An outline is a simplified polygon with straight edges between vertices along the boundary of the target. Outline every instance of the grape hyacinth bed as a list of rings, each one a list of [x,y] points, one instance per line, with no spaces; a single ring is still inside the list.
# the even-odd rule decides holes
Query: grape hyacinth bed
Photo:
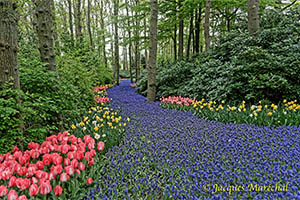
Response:
[[[120,85],[109,90],[108,94],[112,101],[112,106],[120,109],[123,116],[131,119],[120,145],[109,150],[104,161],[100,177],[95,188],[89,191],[85,199],[300,199],[300,128],[295,126],[284,126],[273,128],[242,124],[222,123],[214,121],[209,121],[195,117],[191,112],[164,109],[160,107],[159,102],[147,103],[145,97],[136,94],[135,88],[130,88],[130,81],[122,81]]]

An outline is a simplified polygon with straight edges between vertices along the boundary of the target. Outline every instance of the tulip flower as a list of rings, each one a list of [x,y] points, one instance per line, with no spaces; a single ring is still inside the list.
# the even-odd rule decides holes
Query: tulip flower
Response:
[[[8,187],[12,187],[16,186],[16,179],[18,179],[14,176],[12,176],[9,181]]]
[[[85,170],[85,165],[81,162],[80,161],[78,168],[78,169],[82,171]]]
[[[10,190],[8,194],[8,200],[17,200],[18,196],[17,192],[14,190]]]
[[[97,146],[97,150],[100,151],[104,150],[104,142],[100,141],[101,142],[98,142]]]
[[[60,196],[61,195],[63,190],[61,186],[57,185],[54,189],[55,196]]]
[[[28,200],[28,199],[25,195],[23,195],[21,196],[16,200]]]
[[[64,165],[67,166],[71,164],[69,157],[68,159],[67,157],[64,161]]]
[[[87,179],[87,184],[92,184],[93,180],[91,177]]]
[[[60,176],[60,181],[63,182],[67,182],[70,177],[67,173],[62,173]]]
[[[29,188],[29,192],[30,196],[34,196],[38,194],[38,186],[36,184],[32,184]]]
[[[36,162],[37,167],[39,170],[43,170],[44,166],[43,162],[41,161],[37,161],[37,164]]]
[[[46,181],[42,182],[39,188],[40,194],[46,194],[50,193],[50,192],[52,189],[51,185],[49,180],[44,180]]]
[[[0,197],[3,197],[7,195],[8,191],[7,187],[3,185],[1,185],[0,188]]]
[[[74,174],[75,170],[73,166],[67,166],[65,167],[65,171],[69,176],[70,174],[70,176]]]

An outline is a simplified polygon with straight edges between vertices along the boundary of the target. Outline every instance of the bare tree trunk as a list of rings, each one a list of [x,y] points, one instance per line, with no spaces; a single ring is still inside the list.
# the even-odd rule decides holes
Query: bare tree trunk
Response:
[[[17,5],[10,0],[0,0],[0,58],[0,85],[4,83],[9,81],[13,81],[15,89],[20,89],[19,75],[19,71],[17,57],[17,43],[18,39],[17,30],[18,21],[17,10]]]
[[[132,57],[132,48],[131,35],[131,31],[132,30],[128,29],[128,33],[129,45],[128,49],[129,57],[129,64],[130,78],[131,84],[133,81],[132,68],[133,64]],[[131,26],[130,21],[129,17],[130,19],[130,17],[128,9],[128,6],[126,6],[126,14],[128,18],[127,24],[129,28]],[[128,0],[126,0],[126,4],[128,4]]]
[[[158,5],[157,0],[151,0],[151,11],[150,30],[150,50],[149,55],[150,55],[149,59],[148,74],[148,80],[147,97],[147,101],[155,101],[156,93],[156,67],[157,47],[157,31],[158,11]]]
[[[259,0],[248,0],[248,30],[251,35],[256,35],[259,29],[259,17],[258,13],[259,9]]]
[[[210,29],[209,30],[210,24],[210,14],[211,0],[206,0],[205,18],[204,30],[205,42],[205,49],[207,53],[210,47],[210,37],[209,33]]]
[[[174,59],[176,62],[177,58],[177,26],[175,22],[174,31],[173,41],[174,43]]]
[[[200,8],[197,10],[196,8],[195,15],[195,38],[194,45],[195,49],[194,53],[199,54],[200,50],[199,51],[200,47],[200,31],[201,33],[200,29],[202,17],[202,9],[200,5]]]
[[[56,17],[55,8],[54,0],[51,0],[51,6],[52,14],[53,30],[53,36],[55,49],[58,55],[62,54],[61,53],[60,43],[58,38],[57,25],[55,15]]]
[[[51,5],[51,0],[35,0],[36,9],[37,27],[37,33],[39,41],[39,48],[41,59],[43,62],[47,63],[47,66],[48,70],[55,71],[57,75],[56,62],[56,57],[54,49],[53,28],[53,21]]]
[[[74,44],[74,38],[73,23],[72,8],[72,1],[70,0],[68,0],[68,4],[69,20],[69,26],[71,37],[71,43],[73,47]]]
[[[147,44],[146,46],[147,42],[147,18],[145,13],[144,20],[144,38],[145,52],[145,66],[149,65],[148,64],[148,57]]]
[[[187,58],[191,57],[190,56],[190,51],[191,41],[193,36],[194,30],[193,24],[194,22],[193,23],[194,18],[193,11],[190,19],[190,22],[189,33],[188,40],[186,54]]]
[[[76,39],[79,39],[81,42],[82,36],[82,32],[81,17],[81,0],[77,0],[76,11],[77,9],[76,14],[76,22],[77,20],[76,27]]]
[[[91,10],[91,3],[90,1],[92,0],[88,0],[88,7],[87,20],[87,24],[89,36],[90,44],[92,52],[94,50],[94,46],[92,34],[91,27],[91,12],[90,14]]]
[[[139,77],[140,61],[139,43],[139,38],[140,40],[139,34],[139,30],[140,24],[138,19],[136,19],[136,23],[135,36],[135,59],[136,75],[136,82],[138,81]],[[139,0],[135,0],[136,6],[140,5],[139,4]],[[138,16],[138,14],[140,13],[136,12],[136,16]]]
[[[179,21],[180,19],[179,24],[179,43],[178,56],[180,60],[183,59],[183,55],[184,43],[184,30],[183,17],[181,8],[182,6],[182,0],[179,0],[179,4],[178,2],[179,8]]]
[[[103,0],[100,0],[101,5],[100,6],[100,16],[101,20],[100,21],[101,25],[101,29],[103,32],[102,36],[103,48],[102,46],[103,50],[103,55],[104,59],[105,67],[108,68],[108,63],[106,53],[106,48],[105,33],[105,26],[104,21],[103,6],[104,8]]]
[[[119,49],[118,26],[118,14],[119,4],[119,0],[114,0],[114,33],[114,44],[115,48],[114,57],[114,82],[116,82],[118,86],[119,84]]]

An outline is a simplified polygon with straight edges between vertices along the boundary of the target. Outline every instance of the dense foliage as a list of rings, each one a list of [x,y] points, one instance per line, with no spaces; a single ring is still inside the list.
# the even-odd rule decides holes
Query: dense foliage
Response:
[[[166,109],[161,108],[158,102],[147,103],[145,97],[136,94],[134,88],[130,88],[129,80],[108,91],[114,107],[121,106],[122,116],[132,116],[126,132],[120,146],[113,148],[107,153],[100,179],[94,189],[89,191],[87,199],[217,199],[299,199],[299,141],[298,136],[300,127],[292,126],[282,126],[277,128],[259,127],[254,125],[225,123],[205,120],[194,116],[189,112]],[[270,189],[264,189],[264,185]]]
[[[218,45],[207,54],[203,54],[189,61],[182,61],[175,63],[165,63],[160,65],[158,69],[157,82],[157,98],[164,96],[183,96],[201,99],[240,101],[245,99],[249,101],[256,102],[263,99],[278,102],[284,98],[289,99],[296,99],[300,97],[299,89],[300,42],[300,9],[290,11],[286,13],[271,11],[266,12],[262,19],[261,23],[263,27],[257,37],[249,36],[249,34],[243,30],[229,33],[218,41]],[[142,77],[138,83],[138,92],[144,95],[146,90],[147,74],[143,72]]]
[[[2,86],[0,94],[1,94],[0,110],[2,119],[0,123],[1,137],[0,141],[1,145],[0,150],[1,153],[7,152],[15,145],[22,141],[24,146],[30,142],[41,142],[45,140],[46,136],[69,127],[69,121],[80,118],[85,112],[88,107],[94,103],[94,96],[92,88],[99,84],[110,83],[112,79],[110,70],[99,65],[99,60],[96,55],[89,52],[78,55],[80,52],[69,53],[62,56],[58,56],[58,73],[59,77],[57,78],[55,73],[45,69],[45,65],[40,62],[38,51],[29,45],[23,44],[23,48],[19,55],[20,75],[21,91],[13,91],[6,85]],[[25,130],[23,132],[18,128],[21,123],[20,118],[21,112],[24,123]],[[17,93],[20,93],[22,101],[21,106],[17,102]]]

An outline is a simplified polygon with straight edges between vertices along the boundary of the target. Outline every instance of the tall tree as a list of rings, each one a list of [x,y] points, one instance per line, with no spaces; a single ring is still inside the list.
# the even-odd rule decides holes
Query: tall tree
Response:
[[[129,58],[129,63],[130,79],[132,83],[133,81],[132,68],[133,64],[132,57],[132,49],[131,34],[131,29],[128,27],[131,27],[130,20],[129,10],[128,7],[129,7],[128,0],[126,0],[126,5],[127,3],[126,10],[126,15],[128,19],[127,21],[128,29],[128,36],[129,44],[128,48]]]
[[[258,14],[259,8],[259,0],[248,0],[248,30],[251,35],[256,35],[259,29],[259,12]]]
[[[76,24],[75,22],[76,26],[76,39],[77,39],[81,40],[82,38],[82,31],[81,16],[82,15],[81,12],[81,0],[77,0],[76,11]]]
[[[135,25],[135,61],[136,77],[136,81],[137,83],[139,77],[140,59],[139,45],[140,35],[139,31],[140,25],[140,19],[137,17],[136,16]],[[139,4],[139,0],[135,0],[135,6],[137,7]],[[134,15],[139,16],[140,13],[137,10]]]
[[[57,74],[56,63],[56,57],[54,49],[53,28],[52,5],[51,0],[34,0],[36,10],[35,15],[36,13],[37,25],[37,33],[39,41],[39,48],[41,59],[43,62],[47,63],[47,66],[48,70],[55,71]]]
[[[114,82],[116,82],[118,86],[119,84],[119,45],[118,28],[118,14],[119,4],[119,0],[114,0],[114,45],[115,49],[114,54],[114,69],[113,78]]]
[[[16,9],[17,9],[16,1],[8,0],[0,0],[0,58],[0,85],[4,83],[13,79],[14,87],[16,89],[20,89],[19,75],[19,71],[17,57],[17,41],[18,37],[17,33],[18,18]]]
[[[157,31],[158,11],[158,0],[151,0],[151,10],[150,29],[150,49],[149,56],[148,75],[148,80],[147,97],[147,101],[155,101],[156,93],[156,69],[157,49]]]
[[[89,35],[90,45],[92,50],[94,50],[94,46],[92,34],[91,27],[91,0],[88,0],[88,6],[87,21],[87,26]]]
[[[100,27],[102,31],[102,48],[104,60],[104,63],[106,68],[108,67],[108,63],[106,53],[106,46],[105,31],[104,15],[103,11],[104,9],[104,5],[103,0],[100,0]]]
[[[68,0],[68,6],[69,22],[69,26],[71,37],[71,44],[74,45],[74,36],[73,25],[73,21],[72,6],[72,0]]]
[[[205,48],[206,52],[209,50],[210,46],[210,37],[209,33],[210,29],[210,12],[211,4],[211,0],[206,0],[205,17],[204,31],[205,43]]]
[[[183,55],[184,43],[184,25],[183,21],[182,6],[182,0],[180,0],[178,1],[179,9],[179,44],[178,55],[179,59],[183,59]]]
[[[193,23],[194,17],[193,12],[190,19],[190,23],[189,32],[187,45],[186,56],[188,59],[190,55],[190,51],[191,41],[193,37],[194,30]]]

